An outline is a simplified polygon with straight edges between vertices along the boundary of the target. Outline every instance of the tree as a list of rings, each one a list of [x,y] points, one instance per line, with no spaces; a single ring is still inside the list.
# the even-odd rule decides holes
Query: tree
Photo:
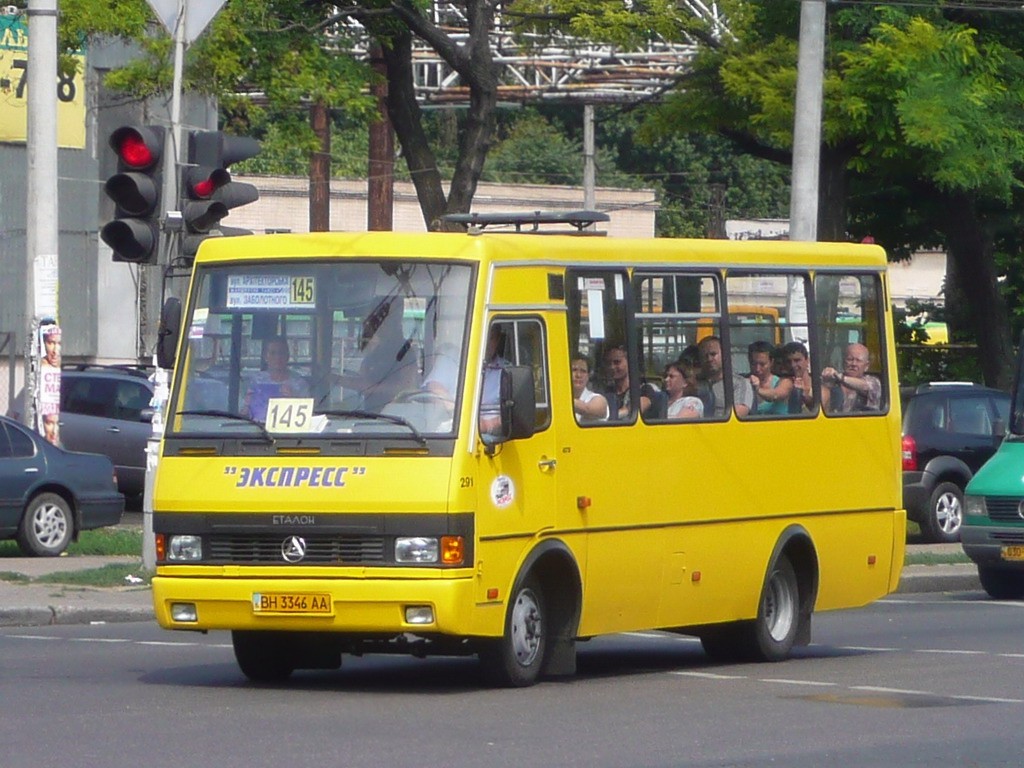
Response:
[[[1024,163],[1024,93],[1020,57],[997,37],[1020,34],[1019,21],[982,36],[962,13],[955,20],[931,9],[878,6],[832,12],[823,122],[821,233],[825,239],[844,239],[848,234],[871,233],[899,256],[923,244],[942,243],[951,255],[948,297],[952,318],[971,317],[986,382],[1007,387],[1012,356],[1005,305],[996,285],[994,246]],[[713,129],[756,155],[789,164],[795,88],[797,5],[750,1],[731,25],[737,39],[709,43],[681,91],[668,103],[655,124],[664,131],[683,121]],[[852,220],[846,214],[849,200],[857,209]]]

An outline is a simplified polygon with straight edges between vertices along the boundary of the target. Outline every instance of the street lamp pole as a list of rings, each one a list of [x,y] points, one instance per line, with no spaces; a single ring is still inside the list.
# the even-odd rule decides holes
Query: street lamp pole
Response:
[[[27,85],[27,191],[26,212],[27,216],[26,307],[25,316],[29,326],[28,338],[25,347],[26,423],[36,429],[36,380],[39,367],[39,346],[35,338],[41,319],[57,321],[58,297],[58,262],[59,242],[58,203],[57,74],[57,0],[29,0],[27,15],[29,27]]]
[[[815,241],[817,236],[820,152],[823,89],[826,5],[825,0],[801,0],[797,85],[795,108],[790,220],[790,240]]]

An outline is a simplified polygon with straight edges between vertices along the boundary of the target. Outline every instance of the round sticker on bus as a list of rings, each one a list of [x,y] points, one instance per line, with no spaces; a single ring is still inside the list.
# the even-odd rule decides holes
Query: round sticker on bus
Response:
[[[512,479],[505,475],[500,475],[493,480],[490,489],[492,501],[497,508],[504,508],[508,506],[513,502],[515,493],[514,485]]]

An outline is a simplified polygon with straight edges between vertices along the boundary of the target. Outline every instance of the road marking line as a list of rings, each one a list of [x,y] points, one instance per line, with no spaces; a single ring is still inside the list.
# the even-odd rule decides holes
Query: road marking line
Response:
[[[764,678],[759,682],[772,683],[776,683],[790,685],[806,686],[829,687],[834,687],[839,685],[838,683],[821,681],[774,678]]]
[[[53,636],[31,635],[6,635],[4,636],[13,639],[20,639],[39,640],[50,641],[63,640],[64,638]]]
[[[969,655],[988,655],[987,652],[975,650],[957,649],[917,649],[913,652],[919,653],[938,654]]]
[[[896,652],[902,649],[891,647],[856,646],[851,645],[849,646],[835,646],[840,650],[864,651],[879,652]],[[832,647],[823,645],[822,647]]]
[[[720,680],[737,680],[748,679],[748,676],[744,675],[729,675],[713,673],[690,672],[682,671],[673,671],[669,673],[680,676],[694,677],[703,679]]]
[[[128,643],[133,642],[126,638],[67,638],[70,642],[93,643]]]
[[[170,641],[135,641],[135,644],[146,646],[179,647],[202,647],[203,643],[192,642]]]

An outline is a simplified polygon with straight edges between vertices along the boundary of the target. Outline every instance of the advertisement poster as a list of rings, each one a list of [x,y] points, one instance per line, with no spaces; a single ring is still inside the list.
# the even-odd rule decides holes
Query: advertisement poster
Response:
[[[59,428],[60,395],[61,381],[61,331],[59,326],[53,323],[40,325],[38,339],[40,355],[37,400],[38,430],[51,444],[58,445],[60,441]]]
[[[25,143],[27,139],[27,99],[28,29],[21,14],[13,15],[0,15],[0,141]],[[86,98],[84,76],[86,58],[83,50],[73,55],[77,67],[73,74],[59,74],[54,86],[57,102],[58,143],[60,147],[82,149],[85,145]]]

